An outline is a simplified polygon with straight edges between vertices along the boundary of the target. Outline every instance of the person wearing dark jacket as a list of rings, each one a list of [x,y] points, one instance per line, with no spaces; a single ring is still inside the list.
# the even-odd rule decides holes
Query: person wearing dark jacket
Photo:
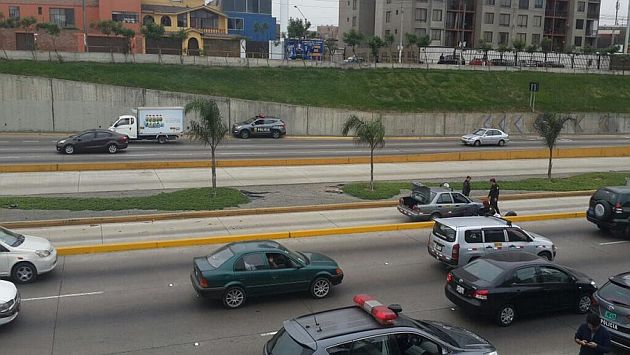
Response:
[[[600,317],[593,313],[589,313],[586,318],[586,322],[579,327],[575,335],[575,341],[580,347],[579,355],[602,355],[608,353],[611,347],[611,343],[610,334],[606,328],[600,325]]]
[[[498,202],[500,190],[495,178],[491,178],[490,180],[491,184],[490,191],[489,189],[488,199],[490,203],[490,205],[496,212],[496,213],[500,214],[500,211],[498,207]]]
[[[462,194],[468,197],[470,195],[471,187],[470,183],[471,179],[471,177],[469,176],[467,176],[463,183],[463,185]]]

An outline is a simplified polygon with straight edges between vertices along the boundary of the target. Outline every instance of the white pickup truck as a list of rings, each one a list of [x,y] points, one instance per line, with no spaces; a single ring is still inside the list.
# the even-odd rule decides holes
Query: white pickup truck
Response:
[[[166,143],[170,140],[174,140],[180,137],[183,132],[184,118],[184,107],[140,107],[131,110],[134,115],[123,115],[108,129],[112,131],[127,135],[130,140],[156,140],[161,144]]]

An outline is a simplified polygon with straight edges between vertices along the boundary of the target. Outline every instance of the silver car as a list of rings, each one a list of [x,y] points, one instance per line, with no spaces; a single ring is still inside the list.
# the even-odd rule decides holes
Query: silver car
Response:
[[[400,198],[398,207],[397,208],[399,212],[415,220],[421,221],[447,217],[472,216],[479,216],[484,204],[473,201],[459,192],[455,192],[448,188],[431,188],[418,182],[412,182],[412,192],[410,196]]]
[[[481,128],[470,134],[462,136],[461,140],[463,144],[468,145],[478,146],[483,145],[494,145],[503,146],[509,142],[509,135],[501,130],[492,128]]]
[[[525,251],[545,258],[551,261],[556,257],[556,247],[550,240],[534,233],[525,231],[507,220],[496,217],[481,216],[477,217],[467,217],[436,219],[427,246],[429,254],[438,260],[448,265],[456,267],[464,265],[475,259],[491,253],[506,251]]]

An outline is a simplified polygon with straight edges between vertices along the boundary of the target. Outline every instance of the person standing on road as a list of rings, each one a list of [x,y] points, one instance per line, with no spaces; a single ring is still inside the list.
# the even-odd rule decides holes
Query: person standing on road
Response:
[[[462,194],[468,197],[469,197],[471,189],[470,180],[471,182],[471,177],[469,176],[467,176],[463,183],[463,185]]]
[[[490,205],[494,210],[496,213],[500,215],[500,211],[498,207],[498,202],[500,191],[499,186],[496,182],[496,178],[490,178],[491,186],[489,191],[488,198]]]
[[[609,352],[611,347],[611,343],[610,334],[606,328],[601,326],[599,316],[593,313],[587,313],[586,322],[579,327],[575,335],[575,341],[580,347],[579,355],[602,355]]]

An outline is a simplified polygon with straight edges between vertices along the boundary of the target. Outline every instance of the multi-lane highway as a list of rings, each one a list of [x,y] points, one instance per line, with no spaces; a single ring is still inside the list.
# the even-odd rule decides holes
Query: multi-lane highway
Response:
[[[184,140],[163,145],[159,145],[153,142],[132,142],[127,150],[115,155],[103,154],[80,154],[68,156],[56,152],[55,141],[62,138],[50,134],[42,135],[0,135],[0,164],[30,163],[97,162],[198,160],[209,159],[209,149],[200,144]],[[368,148],[355,146],[350,138],[287,137],[276,140],[263,138],[244,140],[230,137],[218,148],[217,155],[219,159],[297,158],[318,157],[355,156],[366,155]],[[538,137],[515,138],[505,147],[463,147],[457,137],[421,139],[417,138],[389,139],[383,149],[379,150],[379,155],[403,155],[425,153],[450,152],[465,150],[529,149],[545,147]],[[614,136],[567,136],[559,138],[558,147],[618,146],[630,144],[630,136],[618,135]]]
[[[344,281],[327,299],[316,301],[302,294],[250,300],[242,309],[227,311],[215,302],[208,302],[197,297],[191,287],[188,277],[193,257],[205,254],[218,246],[156,250],[60,258],[57,270],[34,283],[19,287],[23,297],[22,312],[15,323],[0,328],[0,353],[16,355],[27,354],[261,354],[263,345],[281,325],[283,320],[307,313],[351,304],[352,296],[359,293],[371,293],[385,303],[401,303],[404,312],[416,318],[440,320],[463,326],[480,334],[495,344],[501,354],[576,354],[579,350],[573,340],[574,332],[585,316],[564,312],[518,319],[512,327],[499,328],[492,322],[465,314],[444,298],[443,289],[447,270],[426,254],[426,240],[429,230],[424,230],[288,240],[284,244],[298,250],[323,252],[337,260],[346,274]],[[630,270],[630,241],[616,239],[599,231],[587,221],[573,220],[521,223],[524,228],[549,237],[559,248],[557,262],[587,273],[601,285],[611,274]],[[611,354],[624,354],[617,349]]]

